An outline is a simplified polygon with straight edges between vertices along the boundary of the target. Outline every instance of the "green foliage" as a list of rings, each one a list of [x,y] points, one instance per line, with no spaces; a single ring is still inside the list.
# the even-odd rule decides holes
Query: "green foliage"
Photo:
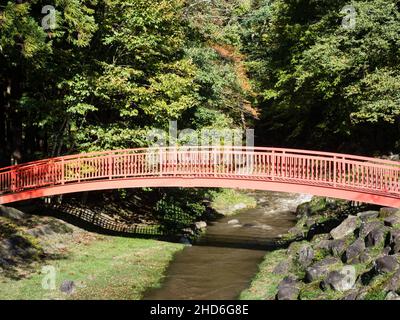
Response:
[[[161,228],[166,232],[175,232],[180,231],[184,228],[188,227],[201,217],[205,212],[205,205],[200,201],[204,198],[202,192],[197,192],[194,190],[177,189],[177,190],[162,194],[161,198],[157,202],[154,208],[156,218],[160,221]]]
[[[270,131],[269,140],[278,139],[288,143],[332,148],[344,142],[349,142],[348,148],[356,148],[355,143],[350,143],[357,135],[364,135],[366,140],[358,141],[366,149],[393,147],[393,142],[382,141],[379,137],[371,141],[370,137],[378,131],[393,132],[398,124],[400,108],[398,89],[399,58],[398,51],[400,40],[400,15],[397,0],[351,1],[340,0],[332,1],[279,1],[262,1],[255,9],[255,14],[245,21],[248,30],[244,35],[250,70],[257,82],[258,92],[258,99],[265,111],[264,116],[265,126],[260,127]],[[340,14],[342,7],[350,4],[356,9],[355,29],[344,29],[341,24],[344,14]],[[265,13],[262,19],[259,13]]]

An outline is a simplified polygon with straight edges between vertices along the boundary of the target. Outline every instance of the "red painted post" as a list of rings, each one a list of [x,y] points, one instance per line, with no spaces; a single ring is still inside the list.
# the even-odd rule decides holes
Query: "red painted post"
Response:
[[[275,152],[273,149],[271,158],[272,164],[272,179],[274,182],[275,178]]]
[[[110,154],[107,156],[108,168],[108,174],[109,180],[112,180],[113,172],[112,163],[113,157],[112,159],[112,154]]]
[[[334,164],[333,173],[333,186],[336,187],[336,178],[338,173],[337,172],[337,159],[335,155],[334,157],[334,161],[333,159]]]

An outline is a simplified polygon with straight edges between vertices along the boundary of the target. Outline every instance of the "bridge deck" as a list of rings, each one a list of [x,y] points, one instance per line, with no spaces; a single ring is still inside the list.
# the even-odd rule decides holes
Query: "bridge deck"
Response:
[[[400,163],[392,161],[341,154],[299,150],[270,148],[222,147],[191,147],[189,148],[157,148],[120,150],[68,156],[43,160],[0,169],[0,203],[7,203],[46,196],[92,190],[100,190],[118,188],[148,187],[224,187],[269,190],[288,192],[300,192],[396,207],[400,207]]]

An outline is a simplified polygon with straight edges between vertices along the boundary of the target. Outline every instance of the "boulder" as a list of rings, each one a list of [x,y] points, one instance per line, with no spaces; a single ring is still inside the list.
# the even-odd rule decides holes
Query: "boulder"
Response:
[[[378,258],[375,262],[375,270],[379,273],[389,273],[394,271],[399,268],[399,264],[397,261],[396,257],[392,256],[385,256]]]
[[[350,263],[358,263],[359,261],[359,256],[364,252],[365,248],[365,244],[363,239],[359,238],[351,244],[346,250],[344,256],[345,262]]]
[[[385,299],[386,300],[400,300],[400,296],[394,292],[393,291],[389,291],[386,296]]]
[[[355,216],[348,216],[339,226],[331,230],[330,235],[331,235],[333,239],[341,239],[346,237],[352,234],[357,229],[358,225],[358,218]]]
[[[198,229],[201,230],[206,228],[207,227],[207,223],[204,221],[197,221],[199,222],[195,222],[195,226],[197,230]]]
[[[300,290],[297,280],[291,277],[286,277],[279,283],[278,288],[278,292],[276,296],[277,300],[297,300]]]
[[[395,214],[400,210],[396,208],[386,207],[384,207],[380,209],[379,213],[379,217],[383,218],[391,216]]]
[[[322,249],[330,252],[332,255],[340,257],[342,255],[346,248],[346,241],[343,239],[338,239],[336,240],[323,240],[318,243],[315,248],[318,249]]]
[[[60,291],[64,293],[69,295],[73,293],[75,290],[75,285],[74,281],[68,280],[64,280],[61,285],[60,287]]]
[[[385,286],[385,290],[388,291],[392,291],[396,292],[400,290],[400,270],[399,268],[386,284]]]
[[[292,256],[296,255],[299,249],[298,242],[291,242],[289,246],[288,247],[286,253],[287,251],[288,256]]]
[[[297,206],[296,210],[296,214],[299,218],[310,215],[309,214],[309,210],[310,210],[309,206],[309,202],[305,202]]]
[[[400,229],[391,229],[389,233],[389,240],[391,244],[394,243],[396,243],[396,241],[400,240]]]
[[[227,222],[229,224],[239,224],[239,220],[237,219],[232,219]]]
[[[288,233],[296,237],[304,237],[304,232],[300,227],[296,226],[288,230]]]
[[[383,244],[385,240],[385,229],[381,227],[379,227],[370,231],[366,237],[365,242],[366,246],[368,247],[372,247],[374,246]]]
[[[2,216],[13,219],[18,220],[20,220],[27,216],[25,213],[19,210],[12,207],[8,207],[3,205],[0,205],[0,216]]]
[[[307,245],[304,246],[299,249],[298,254],[298,261],[300,265],[304,268],[308,267],[312,262],[314,258],[314,251],[311,246]]]
[[[391,247],[386,247],[382,250],[382,254],[385,255],[389,255],[390,254],[392,250],[391,251]]]
[[[364,263],[365,264],[371,262],[372,258],[371,258],[370,254],[364,251],[365,252],[362,252],[359,256],[357,260],[359,260],[360,263]]]
[[[390,245],[392,249],[391,253],[395,254],[400,252],[400,230],[396,229],[392,229],[391,231],[390,229],[389,237]]]
[[[278,275],[287,274],[289,271],[291,267],[291,260],[284,260],[286,261],[282,261],[274,268],[273,273]]]
[[[359,294],[357,290],[353,290],[353,291],[349,293],[341,299],[344,300],[346,300],[353,301],[357,299],[358,295]]]
[[[334,257],[327,257],[322,260],[318,262],[315,263],[311,266],[306,269],[306,279],[308,282],[312,282],[326,276],[331,270],[334,266],[339,264],[341,263],[339,259]]]
[[[383,227],[383,223],[380,221],[374,221],[370,222],[363,222],[360,227],[359,232],[359,237],[364,238],[373,230],[378,228],[382,228]]]
[[[318,241],[315,246],[315,249],[322,249],[328,251],[330,250],[331,246],[331,242],[335,240],[321,239],[323,240]]]
[[[396,225],[400,224],[400,216],[398,215],[391,215],[393,216],[386,217],[384,220],[384,224],[387,226],[392,227]]]
[[[307,218],[305,224],[308,227],[310,227],[316,224],[317,218],[315,217],[309,217],[311,218]]]
[[[335,256],[336,256],[340,257],[346,249],[346,241],[343,239],[338,239],[336,240],[332,240],[331,243],[330,247],[331,253]]]
[[[345,266],[339,270],[331,271],[326,278],[321,284],[323,288],[331,288],[336,291],[344,292],[350,290],[354,287],[356,280],[356,272],[354,267],[350,266]]]
[[[357,213],[357,217],[358,217],[363,221],[370,219],[373,219],[378,217],[379,216],[379,212],[377,211],[363,211],[365,212],[361,212]]]

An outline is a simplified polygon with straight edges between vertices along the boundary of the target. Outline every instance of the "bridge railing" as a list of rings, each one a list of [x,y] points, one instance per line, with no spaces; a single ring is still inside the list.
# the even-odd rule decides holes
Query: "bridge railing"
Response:
[[[321,152],[275,148],[219,147],[169,147],[165,148],[147,148],[98,152],[61,157],[38,161],[0,169],[0,193],[10,193],[49,186],[77,183],[93,180],[118,179],[141,177],[177,176],[249,179],[257,179],[333,187],[334,188],[372,191],[400,197],[400,163],[392,161],[341,154]]]

